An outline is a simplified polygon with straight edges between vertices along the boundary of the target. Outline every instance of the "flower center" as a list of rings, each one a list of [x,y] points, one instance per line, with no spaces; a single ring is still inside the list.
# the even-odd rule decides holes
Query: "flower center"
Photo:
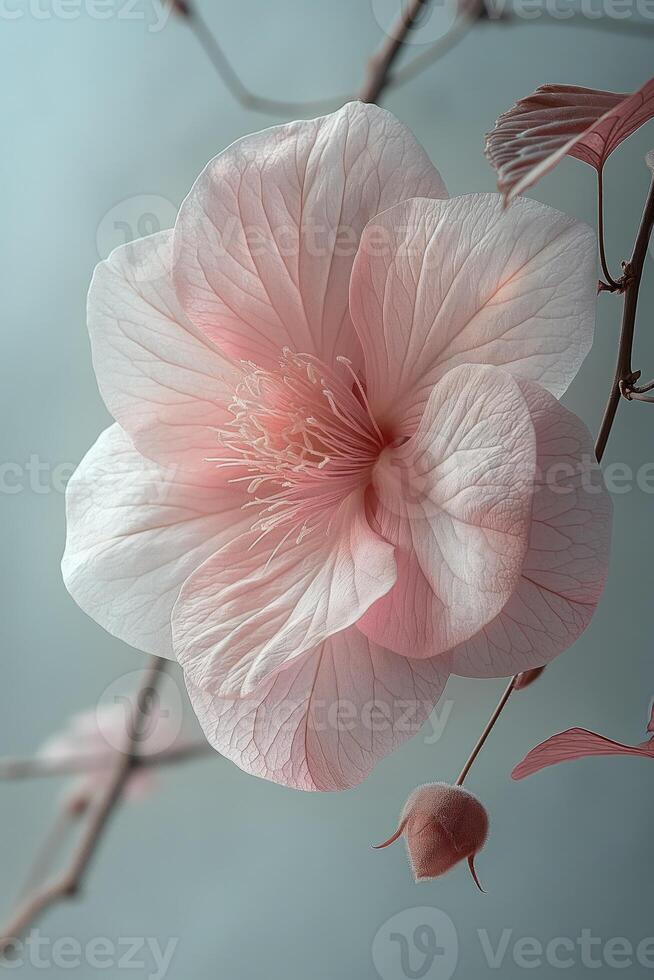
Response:
[[[331,368],[312,355],[295,353],[284,349],[277,370],[264,370],[249,362],[244,363],[244,377],[236,388],[229,409],[233,417],[218,434],[225,456],[214,460],[219,466],[245,468],[249,475],[235,480],[246,480],[252,500],[247,506],[257,506],[261,513],[252,528],[263,533],[286,526],[290,534],[297,531],[297,542],[318,526],[349,493],[368,484],[373,466],[386,442],[371,413],[364,390],[349,360],[343,357],[336,358],[340,371]]]

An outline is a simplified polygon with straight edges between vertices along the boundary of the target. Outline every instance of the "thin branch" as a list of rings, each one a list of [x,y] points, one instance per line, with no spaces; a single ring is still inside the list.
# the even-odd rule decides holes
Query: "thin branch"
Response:
[[[625,397],[629,400],[636,396],[652,390],[654,390],[654,381],[651,381],[644,385],[630,385],[628,392],[625,393]],[[634,372],[637,373],[640,375],[640,372]]]
[[[459,44],[470,31],[480,20],[480,14],[461,13],[444,34],[424,51],[402,67],[392,72],[387,80],[386,89],[399,87],[421,74]]]
[[[243,82],[206,22],[193,5],[185,0],[165,0],[172,10],[185,20],[231,95],[244,108],[279,117],[300,116],[330,112],[346,102],[356,99],[358,94],[352,92],[311,100],[284,100],[265,97],[251,91]],[[485,3],[480,0],[478,11],[461,11],[447,32],[402,68],[392,71],[389,66],[383,86],[384,90],[399,87],[420,74],[434,64],[460,42],[475,24],[483,19],[490,24],[510,22],[514,26],[537,23],[551,24],[553,16],[546,5],[541,8],[542,18],[528,21],[513,19],[509,10],[505,16],[498,17],[486,11]],[[590,19],[582,15],[573,15],[572,23],[597,29],[642,34],[653,28],[645,22],[633,24],[606,18]],[[422,0],[418,7],[429,1]]]
[[[69,833],[77,823],[81,815],[81,810],[71,807],[66,800],[62,805],[47,835],[38,848],[30,869],[20,892],[19,901],[26,899],[38,888],[50,872],[53,863],[60,851]]]
[[[23,901],[7,925],[0,940],[0,954],[5,954],[11,950],[12,942],[18,939],[47,909],[58,901],[72,897],[79,892],[99,842],[113,812],[121,797],[138,755],[138,747],[145,730],[145,725],[166,661],[161,658],[153,657],[137,692],[135,709],[129,722],[124,753],[119,754],[114,770],[105,789],[89,808],[87,822],[78,845],[67,868],[53,881],[36,890]]]
[[[510,681],[504,691],[494,711],[491,716],[464,766],[457,780],[455,785],[462,786],[466,777],[494,727],[504,708],[514,690],[520,674],[516,674]]]
[[[630,400],[645,402],[650,404],[654,403],[654,397],[639,393],[627,388],[628,394],[624,395]]]
[[[623,295],[623,316],[615,375],[605,412],[595,446],[596,462],[601,463],[616,415],[623,389],[637,379],[639,372],[632,371],[632,358],[638,297],[645,259],[654,221],[654,173],[653,175],[631,257],[625,268],[625,287]],[[516,674],[510,681],[456,782],[461,786],[511,696],[520,675]],[[648,400],[645,395],[636,396],[641,400]]]
[[[278,116],[286,116],[296,114],[319,114],[331,111],[338,105],[351,100],[351,95],[336,96],[316,100],[300,101],[286,101],[259,96],[248,89],[237,74],[205,20],[194,7],[187,6],[183,16],[220,77],[235,100],[245,108]]]
[[[110,769],[115,766],[115,757],[113,753],[95,757],[81,755],[58,758],[48,758],[37,756],[25,758],[12,758],[0,759],[0,780],[18,780],[37,777],[49,777],[87,773]],[[137,756],[133,762],[133,768],[149,768],[176,763],[194,757],[219,755],[205,739],[183,743],[162,751],[144,756]]]
[[[624,269],[627,283],[624,292],[622,321],[615,374],[595,448],[598,461],[602,459],[615,418],[624,387],[637,379],[637,373],[632,370],[632,359],[637,305],[642,274],[650,237],[654,223],[654,175],[653,173],[648,194],[631,258]]]
[[[286,100],[269,98],[252,92],[243,82],[203,17],[191,3],[178,0],[168,0],[169,7],[186,21],[219,76],[234,99],[246,109],[276,116],[311,115],[332,111],[342,104],[359,98],[363,101],[377,101],[366,97],[365,86],[372,90],[370,77],[359,96],[354,92],[337,94],[314,100]],[[390,69],[404,42],[408,29],[404,31],[402,41],[397,47],[398,32],[403,31],[404,14],[400,17],[383,48],[371,60],[371,66],[379,60],[393,45],[394,53],[387,62],[382,88],[399,87],[432,65],[456,45],[479,19],[479,15],[462,12],[456,19],[448,31],[424,51],[401,69],[392,73]],[[411,1],[418,8],[424,6],[430,0]],[[415,24],[416,14],[410,19]],[[376,81],[382,77],[376,74]]]
[[[386,41],[369,61],[366,79],[359,93],[360,101],[367,103],[375,103],[389,84],[390,71],[392,66],[403,47],[411,31],[415,26],[420,16],[426,8],[430,0],[407,0],[402,0],[403,9],[392,28]]]
[[[597,210],[599,252],[602,271],[608,285],[612,291],[619,291],[622,284],[617,282],[611,275],[609,270],[605,251],[604,228],[603,176],[603,169],[601,166],[597,171],[597,199],[598,203]]]

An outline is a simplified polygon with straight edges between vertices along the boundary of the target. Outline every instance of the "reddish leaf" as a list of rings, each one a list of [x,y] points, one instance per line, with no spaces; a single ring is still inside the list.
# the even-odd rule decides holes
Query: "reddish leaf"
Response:
[[[654,758],[654,739],[639,746],[632,746],[614,741],[603,736],[581,728],[573,728],[553,736],[536,746],[513,770],[511,774],[514,780],[521,779],[551,765],[590,756],[633,755]]]
[[[507,204],[557,165],[564,156],[571,155],[600,171],[608,157],[616,147],[654,115],[654,77],[633,94],[622,94],[567,85],[544,85],[500,116],[492,132],[487,135],[485,153],[498,174],[498,186]]]

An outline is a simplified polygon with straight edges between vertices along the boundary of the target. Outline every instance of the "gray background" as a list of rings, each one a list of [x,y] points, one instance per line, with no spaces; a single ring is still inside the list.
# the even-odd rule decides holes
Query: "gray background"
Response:
[[[489,894],[478,894],[463,867],[437,882],[414,886],[401,845],[377,854],[368,845],[389,835],[406,795],[419,781],[454,778],[502,688],[502,682],[452,679],[444,696],[453,703],[442,739],[431,745],[421,735],[378,766],[363,786],[338,795],[304,795],[246,776],[226,761],[210,758],[164,773],[157,793],[120,811],[97,854],[83,901],[53,909],[41,925],[47,937],[145,937],[180,938],[169,976],[239,980],[320,980],[376,978],[372,939],[390,917],[403,910],[432,905],[450,916],[459,938],[457,978],[559,976],[562,969],[547,963],[530,971],[514,961],[513,943],[522,936],[578,938],[585,927],[604,940],[626,936],[634,945],[654,932],[652,912],[652,762],[627,758],[585,760],[512,784],[508,772],[528,748],[557,729],[582,724],[628,742],[642,739],[652,689],[652,496],[635,488],[616,497],[612,574],[602,605],[585,636],[509,708],[468,782],[492,814],[492,836],[477,865]],[[2,151],[0,161],[3,356],[0,363],[1,459],[24,466],[33,454],[52,465],[77,462],[109,420],[96,390],[85,329],[85,293],[99,251],[119,243],[101,220],[120,201],[138,215],[142,197],[157,196],[164,225],[207,160],[237,137],[279,121],[244,110],[231,98],[182,22],[153,32],[153,0],[140,0],[129,19],[120,0],[106,21],[83,10],[65,20],[44,0],[37,7],[8,0],[0,17]],[[59,562],[64,540],[64,502],[60,491],[35,492],[26,476],[22,492],[0,494],[3,680],[0,690],[0,746],[3,754],[28,754],[78,708],[93,705],[111,681],[143,665],[142,655],[108,636],[73,605],[60,580]],[[651,74],[651,32],[595,29],[591,24],[534,20],[481,26],[442,61],[385,100],[427,147],[453,193],[494,189],[493,175],[482,154],[483,135],[503,109],[544,81],[566,81],[628,92]],[[384,0],[252,0],[247,4],[205,2],[202,8],[249,86],[268,95],[303,99],[357,87],[366,56],[382,39]],[[5,916],[62,788],[47,780],[0,785],[0,911]],[[609,251],[614,267],[630,248],[648,180],[642,157],[654,142],[654,124],[616,152],[607,169]],[[613,367],[620,303],[607,295],[600,300],[596,345],[565,401],[596,431]],[[637,466],[653,460],[654,406],[623,403],[605,459]],[[593,223],[595,202],[593,173],[569,159],[534,190],[536,197]],[[654,264],[648,259],[635,366],[654,375]],[[397,942],[381,936],[374,949],[385,980],[403,980]],[[488,965],[478,935],[481,928],[495,947],[503,930],[513,930],[501,970]],[[416,952],[415,975],[444,980],[457,955],[450,939],[447,955],[424,974]],[[617,968],[583,966],[579,947],[568,975],[613,975]],[[78,969],[50,969],[52,976],[94,976],[86,964]],[[409,940],[425,914],[409,913],[402,927]],[[654,971],[635,964],[620,971],[627,976],[654,976]],[[27,964],[16,975],[42,977],[43,969]],[[443,28],[437,18],[425,26],[422,40]],[[115,964],[99,973],[110,979],[126,972]],[[127,974],[147,978],[149,964]]]

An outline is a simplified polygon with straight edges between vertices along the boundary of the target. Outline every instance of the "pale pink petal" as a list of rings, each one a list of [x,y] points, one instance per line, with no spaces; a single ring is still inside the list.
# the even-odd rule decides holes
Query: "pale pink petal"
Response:
[[[594,455],[592,438],[585,425],[539,386],[521,381],[522,391],[530,410],[536,436],[537,462],[529,545],[518,588],[496,619],[467,642],[452,651],[453,672],[471,676],[504,676],[541,666],[572,645],[589,623],[602,593],[608,572],[611,529],[612,504]]]
[[[399,448],[386,450],[372,476],[378,500],[376,515],[381,534],[396,543],[400,554],[398,582],[388,595],[378,601],[357,625],[368,637],[412,658],[438,655],[469,638],[499,613],[517,586],[526,551],[530,522],[535,461],[535,436],[530,414],[517,381],[505,371],[486,366],[468,365],[452,369],[433,390],[417,433]]]
[[[301,790],[342,790],[363,781],[377,761],[417,733],[441,695],[447,679],[447,659],[412,661],[371,644],[356,630],[349,629],[331,637],[261,685],[252,695],[238,700],[213,697],[186,678],[191,701],[210,744],[245,771]]]
[[[165,465],[181,463],[196,468],[213,469],[216,480],[220,476],[214,465],[203,462],[207,456],[215,456],[217,443],[214,428],[222,425],[228,416],[226,411],[237,376],[236,371],[186,317],[176,297],[171,278],[172,232],[166,231],[119,248],[96,268],[88,299],[88,322],[95,370],[101,393],[110,412],[130,436],[139,451]]]
[[[495,127],[486,137],[486,154],[498,174],[498,187],[508,203],[535,183],[558,164],[567,155],[573,156],[600,171],[609,155],[627,138],[654,115],[654,77],[632,94],[616,93],[568,85],[551,84],[542,86],[529,96],[520,100],[497,120]]]
[[[411,133],[389,113],[375,106],[353,102],[329,116],[275,127],[239,140],[208,164],[181,208],[175,231],[175,280],[180,298],[190,318],[226,353],[268,367],[276,367],[282,348],[315,355],[330,364],[335,354],[350,357],[358,368],[361,357],[348,312],[348,290],[350,273],[362,229],[374,214],[410,196],[443,197],[447,195],[441,178]]]
[[[572,728],[551,737],[532,749],[520,763],[511,771],[512,778],[516,780],[524,778],[544,768],[563,762],[591,756],[631,755],[654,758],[654,744],[648,743],[640,747],[623,744],[587,730],[579,728]]]
[[[412,200],[384,212],[367,225],[351,277],[351,313],[364,349],[368,395],[377,420],[395,433],[409,432],[417,423],[433,385],[451,368],[462,363],[486,363],[504,367],[518,377],[537,381],[559,397],[577,372],[592,343],[597,287],[595,234],[586,225],[538,203],[524,200],[505,213],[499,194],[479,194],[438,201]]]
[[[387,594],[375,602],[357,623],[357,627],[367,636],[383,643],[387,648],[405,656],[424,658],[432,657],[447,648],[447,638],[443,636],[443,624],[448,613],[444,600],[437,594],[422,570],[415,550],[409,520],[384,508],[378,507],[374,524],[380,534],[395,545],[395,558],[397,570],[397,582]]]
[[[196,472],[172,467],[164,468],[140,455],[118,424],[106,430],[84,458],[67,486],[67,538],[62,567],[66,587],[81,608],[112,635],[146,652],[173,658],[170,619],[172,608],[183,582],[204,560],[248,526],[249,520],[241,509],[244,502],[243,490],[215,487]]]
[[[327,531],[319,527],[298,542],[295,533],[280,538],[280,531],[262,536],[260,531],[253,531],[233,541],[210,559],[185,583],[172,616],[175,653],[191,681],[209,693],[224,696],[243,696],[252,692],[269,674],[277,672],[333,634],[353,624],[378,597],[388,591],[395,579],[394,548],[371,530],[364,515],[362,494],[351,494],[332,517]]]

